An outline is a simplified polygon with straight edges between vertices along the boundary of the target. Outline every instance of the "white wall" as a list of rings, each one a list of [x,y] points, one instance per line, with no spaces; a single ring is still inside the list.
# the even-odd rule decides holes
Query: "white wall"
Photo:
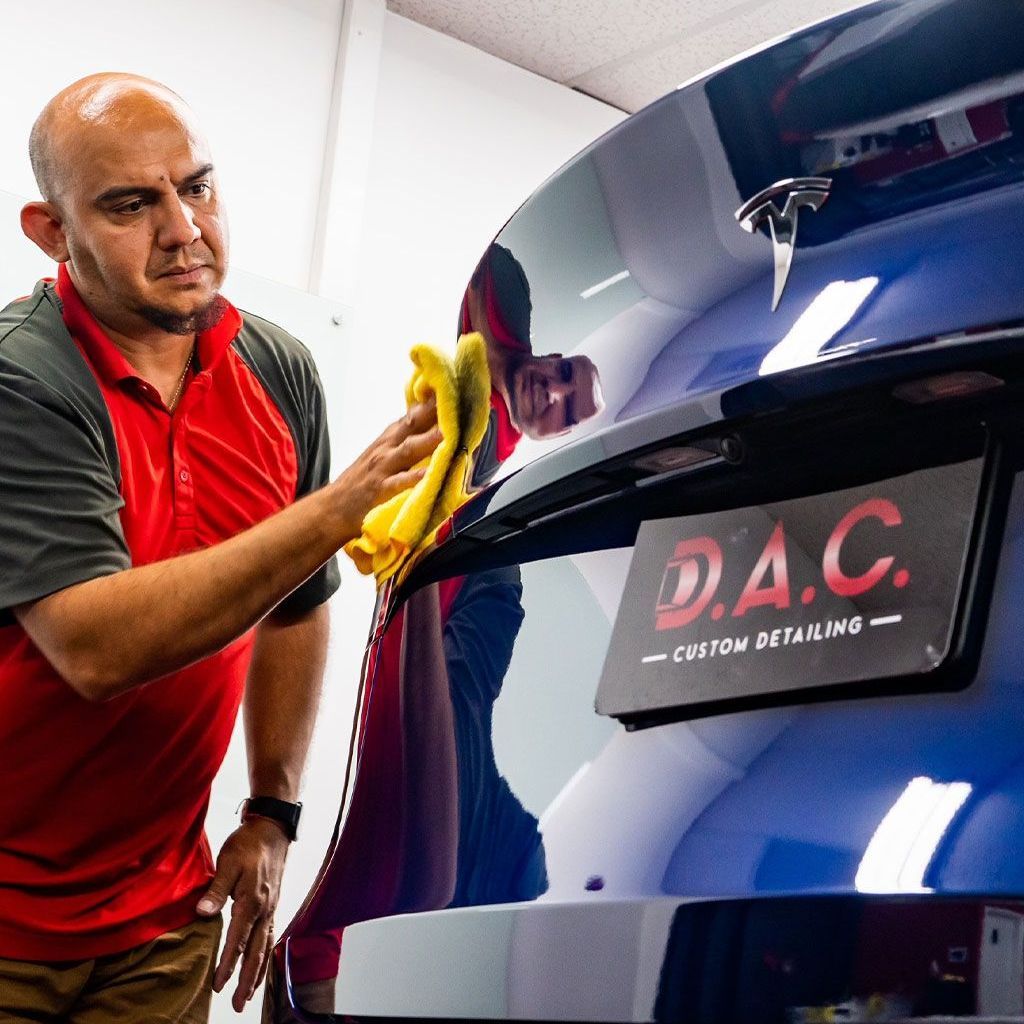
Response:
[[[196,110],[207,131],[230,208],[234,260],[241,268],[300,288],[307,284],[343,0],[181,0],[171,3],[122,0],[53,0],[42,7],[31,0],[3,0],[0,51],[0,120],[6,141],[0,149],[0,189],[20,195],[36,195],[25,144],[33,120],[52,94],[84,75],[105,70],[131,71],[153,77],[175,89]]]
[[[400,411],[408,348],[417,341],[451,344],[463,286],[485,245],[533,188],[582,147],[622,118],[620,112],[384,11],[383,0],[348,0],[351,31],[341,34],[343,0],[180,0],[175,6],[110,0],[88,4],[59,0],[47,6],[45,51],[30,45],[42,32],[36,4],[4,3],[4,38],[24,40],[0,61],[0,118],[8,143],[0,152],[0,189],[23,196],[35,195],[25,148],[31,121],[52,93],[83,74],[106,69],[130,69],[168,83],[194,106],[208,131],[232,215],[232,274],[225,292],[238,303],[275,319],[307,341],[316,356],[328,393],[335,468],[341,468]],[[291,853],[278,916],[279,932],[292,916],[318,870],[336,815],[360,659],[373,599],[373,586],[343,564],[343,587],[332,604],[332,637],[325,694],[306,777],[304,834]],[[234,809],[248,790],[240,730],[214,787],[207,829],[215,848],[235,825]],[[0,203],[0,284],[22,294],[41,268],[17,234],[14,196]],[[236,1018],[226,993],[214,1000],[213,1021],[259,1020],[255,1004]],[[359,72],[336,86],[335,66]]]
[[[350,436],[369,441],[384,412],[399,413],[401,394],[393,382],[405,379],[408,349],[417,342],[453,345],[461,296],[475,264],[494,235],[533,189],[580,149],[622,119],[621,112],[389,12],[383,22],[375,106],[365,188],[358,272],[351,292],[361,346],[352,356],[354,379],[360,380],[362,403]],[[321,290],[332,293],[334,282],[325,278]]]

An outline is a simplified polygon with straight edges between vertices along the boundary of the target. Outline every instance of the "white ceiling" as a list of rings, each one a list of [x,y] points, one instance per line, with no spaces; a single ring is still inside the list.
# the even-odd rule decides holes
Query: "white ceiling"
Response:
[[[512,0],[386,0],[390,10],[552,80],[576,88],[631,113],[667,93],[682,82],[754,46],[828,16],[863,5],[866,0]]]

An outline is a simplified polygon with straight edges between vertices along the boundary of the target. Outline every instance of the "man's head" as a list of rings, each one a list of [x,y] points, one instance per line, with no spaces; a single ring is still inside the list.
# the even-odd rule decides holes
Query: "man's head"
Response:
[[[527,356],[509,366],[507,380],[510,418],[517,429],[530,438],[541,439],[564,434],[576,424],[592,417],[604,407],[597,367],[587,356],[580,355],[568,357],[552,354],[541,356]]]
[[[209,150],[190,110],[177,95],[158,83],[133,75],[103,72],[71,84],[48,103],[32,128],[29,157],[44,201],[29,203],[22,211],[22,226],[27,236],[58,262],[65,262],[79,293],[102,323],[130,337],[154,330],[184,335],[202,329],[217,317],[218,291],[227,268],[227,226],[219,200]]]

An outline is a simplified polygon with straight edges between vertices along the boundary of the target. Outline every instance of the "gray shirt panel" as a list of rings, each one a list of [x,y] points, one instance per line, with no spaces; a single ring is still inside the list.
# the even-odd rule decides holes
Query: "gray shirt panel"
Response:
[[[243,312],[244,326],[232,346],[250,368],[277,406],[292,434],[298,461],[296,499],[302,498],[328,483],[330,478],[330,448],[323,388],[312,356],[304,345],[279,327],[248,312]],[[333,557],[278,606],[278,611],[291,615],[303,614],[327,600],[339,588],[340,576],[337,559]]]
[[[128,568],[132,563],[117,514],[123,506],[116,444],[106,407],[93,374],[66,329],[52,285],[40,283],[31,297],[12,303],[0,313],[0,624],[10,620],[10,608],[86,580]]]

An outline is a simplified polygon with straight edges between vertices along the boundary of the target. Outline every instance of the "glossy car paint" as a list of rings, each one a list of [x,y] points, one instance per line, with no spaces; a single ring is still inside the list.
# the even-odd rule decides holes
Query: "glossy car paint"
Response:
[[[345,1015],[565,1020],[740,1020],[889,1019],[929,1014],[1024,1019],[1024,651],[1017,617],[1024,602],[1024,483],[1015,454],[1006,461],[993,536],[998,559],[981,599],[987,612],[962,690],[805,702],[799,699],[630,731],[592,708],[638,525],[617,510],[712,511],[883,478],[886,464],[952,461],[958,443],[981,453],[987,432],[1015,441],[1015,376],[1024,316],[1024,5],[1014,0],[910,0],[874,4],[785,40],[665,97],[597,142],[532,196],[496,239],[529,281],[532,353],[586,354],[598,369],[604,409],[563,436],[518,442],[403,586],[383,592],[368,651],[354,775],[339,828],[316,886],[279,947],[275,1018]],[[774,314],[772,241],[740,230],[734,212],[775,181],[810,175],[832,178],[830,197],[818,212],[801,211],[789,281]],[[957,405],[900,403],[890,392],[920,379],[966,369],[1008,383]],[[664,479],[637,460],[668,445],[706,452],[707,460]],[[892,449],[871,430],[892,415]],[[640,485],[657,499],[622,496]]]

